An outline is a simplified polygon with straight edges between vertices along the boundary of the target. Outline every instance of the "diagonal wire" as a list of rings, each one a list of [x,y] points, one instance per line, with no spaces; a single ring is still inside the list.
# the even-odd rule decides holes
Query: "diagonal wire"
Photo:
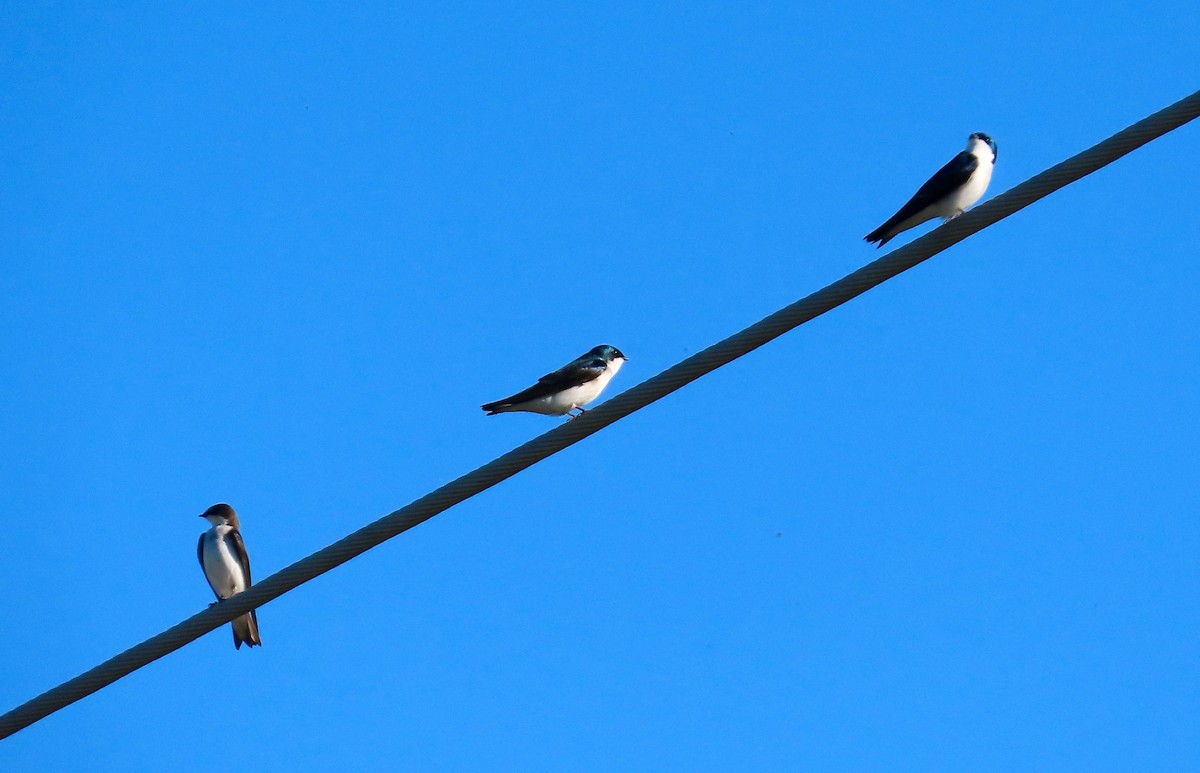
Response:
[[[274,574],[240,594],[211,607],[0,716],[0,740],[89,695],[219,627],[508,478],[810,320],[829,311],[1055,191],[1107,165],[1147,143],[1200,116],[1200,90],[1078,154],[1046,170],[967,213],[629,389],[574,420],[561,425]]]

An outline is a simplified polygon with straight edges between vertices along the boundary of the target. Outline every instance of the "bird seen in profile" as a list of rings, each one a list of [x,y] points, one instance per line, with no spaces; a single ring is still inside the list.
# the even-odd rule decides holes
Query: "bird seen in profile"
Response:
[[[197,551],[200,564],[209,584],[219,601],[229,598],[246,590],[252,584],[249,558],[240,531],[240,524],[237,514],[229,504],[219,503],[210,507],[199,516],[209,521],[211,528],[200,536]],[[232,621],[233,639],[237,650],[244,642],[250,647],[262,645],[255,610],[250,611]]]
[[[899,211],[877,229],[866,236],[865,240],[881,247],[901,232],[938,217],[948,221],[961,214],[981,198],[989,185],[997,155],[997,144],[985,133],[977,132],[970,135],[967,147],[931,177]]]
[[[536,384],[507,398],[480,406],[490,415],[506,412],[522,411],[555,416],[567,415],[576,410],[583,414],[585,406],[597,398],[627,359],[621,351],[610,345],[600,345],[559,369],[541,377]]]

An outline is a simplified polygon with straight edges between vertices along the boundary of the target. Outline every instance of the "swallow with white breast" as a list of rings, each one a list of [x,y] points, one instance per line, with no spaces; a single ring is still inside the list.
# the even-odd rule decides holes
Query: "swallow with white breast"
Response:
[[[481,406],[488,416],[504,412],[522,411],[555,416],[570,415],[575,418],[571,411],[578,410],[582,416],[585,406],[597,398],[627,359],[621,351],[610,345],[600,345],[563,367],[540,378],[536,384],[507,398]]]
[[[938,217],[948,221],[960,215],[982,197],[990,183],[997,155],[997,144],[985,133],[977,132],[970,135],[968,146],[930,178],[900,210],[876,230],[866,236],[865,240],[881,247],[901,232]]]
[[[249,559],[240,530],[240,522],[234,509],[228,504],[220,503],[212,506],[199,516],[209,521],[211,528],[200,536],[197,551],[200,564],[209,584],[219,601],[229,598],[246,590],[252,583]],[[262,646],[255,609],[231,621],[236,650],[245,642],[249,647]]]

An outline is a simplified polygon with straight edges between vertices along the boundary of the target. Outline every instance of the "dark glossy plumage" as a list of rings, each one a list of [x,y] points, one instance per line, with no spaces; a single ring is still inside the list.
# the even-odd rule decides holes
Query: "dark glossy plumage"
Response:
[[[897,234],[893,231],[899,225],[928,207],[935,204],[960,187],[966,184],[979,165],[978,157],[967,151],[962,151],[932,176],[902,208],[882,225],[865,237],[866,241],[882,246]]]
[[[535,385],[501,400],[482,405],[482,409],[492,415],[499,413],[498,409],[510,407],[555,394],[564,390],[584,384],[597,378],[604,373],[610,361],[618,357],[624,359],[624,355],[617,348],[601,344],[563,367],[541,377]]]

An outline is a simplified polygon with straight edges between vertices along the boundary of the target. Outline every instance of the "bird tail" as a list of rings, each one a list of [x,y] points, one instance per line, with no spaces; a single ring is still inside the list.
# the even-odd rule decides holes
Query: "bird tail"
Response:
[[[897,234],[889,233],[894,225],[891,219],[863,238],[869,243],[877,243],[877,247],[881,248]]]
[[[506,401],[498,401],[482,405],[481,409],[487,412],[487,416],[496,415],[508,409],[512,404]]]
[[[235,649],[239,649],[243,642],[252,647],[262,645],[256,615],[256,609],[249,612],[237,618],[232,621],[232,626]]]

